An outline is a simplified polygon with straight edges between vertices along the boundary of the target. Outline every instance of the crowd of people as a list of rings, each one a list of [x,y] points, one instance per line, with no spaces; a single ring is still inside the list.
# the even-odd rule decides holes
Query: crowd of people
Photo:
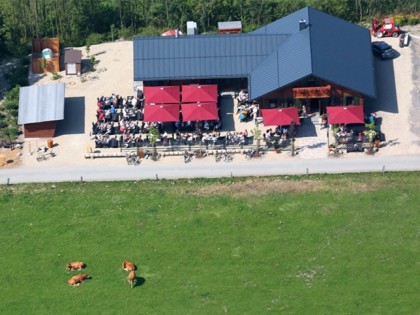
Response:
[[[92,123],[91,137],[95,142],[95,147],[129,147],[150,146],[149,132],[150,128],[158,128],[160,136],[155,142],[160,145],[179,144],[196,144],[201,142],[205,133],[212,134],[219,131],[222,127],[221,121],[182,121],[182,113],[178,122],[165,124],[158,122],[146,122],[143,120],[144,116],[144,99],[143,94],[140,90],[136,96],[123,97],[117,94],[113,94],[108,97],[102,96],[97,98],[96,117],[96,121]]]

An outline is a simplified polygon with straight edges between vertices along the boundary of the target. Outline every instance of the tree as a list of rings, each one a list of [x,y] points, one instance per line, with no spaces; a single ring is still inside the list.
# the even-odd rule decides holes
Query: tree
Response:
[[[262,131],[257,124],[251,131],[251,133],[256,141],[257,141],[257,147],[256,156],[259,156],[260,152],[260,143],[262,136]]]
[[[148,137],[149,141],[153,148],[152,159],[156,161],[158,158],[156,143],[160,136],[159,129],[155,127],[151,127],[149,130]]]
[[[0,105],[0,112],[2,113],[0,116],[0,140],[6,140],[10,142],[16,139],[19,129],[17,122],[19,102],[19,93],[20,87],[16,86],[6,93],[4,101]]]

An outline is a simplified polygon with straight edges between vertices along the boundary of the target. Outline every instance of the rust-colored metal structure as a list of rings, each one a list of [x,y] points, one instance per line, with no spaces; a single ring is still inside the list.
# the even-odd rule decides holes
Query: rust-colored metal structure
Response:
[[[60,72],[59,60],[60,62],[59,38],[45,38],[41,39],[32,39],[32,56],[31,60],[32,70],[33,73],[56,72]],[[46,58],[46,64],[44,69],[43,65],[43,58],[42,54],[43,50],[49,48],[52,53],[50,58]]]
[[[24,130],[24,134],[25,138],[52,138],[56,135],[55,134],[57,123],[57,121],[46,121],[46,122],[23,124]]]

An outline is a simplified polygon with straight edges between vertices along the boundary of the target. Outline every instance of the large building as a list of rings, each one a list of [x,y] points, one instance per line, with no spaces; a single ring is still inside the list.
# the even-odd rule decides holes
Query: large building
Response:
[[[179,36],[178,37],[136,36],[134,40],[134,81],[142,81],[144,86],[163,85],[178,85],[188,83],[217,83],[221,89],[244,88],[248,90],[250,100],[258,100],[263,107],[283,107],[305,103],[309,109],[323,111],[327,105],[337,105],[344,104],[363,105],[364,96],[375,97],[374,70],[370,34],[367,29],[309,7],[306,7],[287,16],[250,33]]]

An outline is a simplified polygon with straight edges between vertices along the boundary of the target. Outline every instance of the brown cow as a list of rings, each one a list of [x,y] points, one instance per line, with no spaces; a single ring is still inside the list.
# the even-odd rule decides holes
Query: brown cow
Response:
[[[83,262],[71,262],[67,264],[67,270],[71,271],[80,270],[84,269],[86,266],[87,265]]]
[[[126,271],[133,271],[137,270],[137,266],[132,263],[132,262],[125,260],[122,264],[122,268]]]
[[[76,275],[72,277],[68,280],[68,284],[71,286],[79,286],[85,279],[89,279],[92,277],[87,274],[83,273],[85,274],[82,274]]]
[[[134,281],[136,281],[136,275],[135,271],[130,271],[129,275],[128,276],[128,282],[130,285],[132,289],[134,286]]]

